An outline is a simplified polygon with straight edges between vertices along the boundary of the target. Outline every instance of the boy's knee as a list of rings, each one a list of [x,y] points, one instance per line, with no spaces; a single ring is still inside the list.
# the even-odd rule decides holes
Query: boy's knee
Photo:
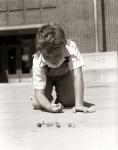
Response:
[[[61,101],[57,101],[59,102],[65,107],[71,107],[75,106],[75,98],[66,98],[64,99],[59,100]]]
[[[67,101],[69,102],[64,102],[62,105],[65,107],[71,107],[75,106],[75,103],[72,101]]]

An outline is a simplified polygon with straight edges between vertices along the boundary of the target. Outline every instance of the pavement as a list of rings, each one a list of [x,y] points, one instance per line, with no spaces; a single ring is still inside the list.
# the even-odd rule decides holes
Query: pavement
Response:
[[[0,84],[0,150],[77,150],[75,149],[84,150],[118,150],[118,90],[118,84],[109,84],[90,87],[85,87],[85,101],[96,105],[96,112],[87,114],[88,113],[82,113],[80,112],[76,113],[72,113],[72,110],[70,108],[64,109],[64,113],[54,114],[37,110],[33,110],[31,105],[29,102],[30,93],[32,86],[30,82],[28,83],[18,83]],[[53,122],[55,126],[49,127],[44,126],[42,127],[37,127],[37,123],[42,121],[47,122]],[[55,124],[56,121],[59,121],[62,127],[58,128],[55,125]],[[68,127],[69,122],[75,123],[75,127]]]

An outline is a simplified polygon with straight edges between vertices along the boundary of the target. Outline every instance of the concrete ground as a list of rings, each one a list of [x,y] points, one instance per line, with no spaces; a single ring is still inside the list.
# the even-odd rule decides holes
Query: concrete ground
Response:
[[[45,112],[37,111],[32,110],[32,107],[28,100],[30,96],[29,95],[31,88],[31,83],[16,83],[12,84],[0,84],[0,150],[73,150],[77,149],[82,150],[118,150],[118,84],[113,84],[94,87],[85,87],[85,101],[96,105],[96,112],[88,114],[84,113],[78,113],[74,114],[71,109],[65,109],[65,112],[60,114],[53,114]],[[57,128],[55,125],[52,127],[46,127],[38,128],[37,123],[41,121],[59,121],[61,125],[61,128]],[[66,125],[70,122],[76,123],[76,128],[70,128]]]

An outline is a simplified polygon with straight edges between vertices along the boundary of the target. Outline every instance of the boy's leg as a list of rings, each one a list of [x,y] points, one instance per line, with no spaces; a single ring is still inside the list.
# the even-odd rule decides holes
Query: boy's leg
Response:
[[[57,94],[57,102],[63,103],[61,104],[66,107],[71,107],[75,105],[75,97],[74,86],[74,82],[72,77],[71,72],[68,72],[68,73],[60,78],[60,80],[58,80],[55,82],[55,86]]]

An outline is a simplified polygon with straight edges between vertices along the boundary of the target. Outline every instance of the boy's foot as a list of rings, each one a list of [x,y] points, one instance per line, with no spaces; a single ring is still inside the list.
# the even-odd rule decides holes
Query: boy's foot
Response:
[[[82,106],[80,107],[73,107],[73,109],[72,109],[74,113],[78,112],[91,113],[95,112],[97,110],[95,108],[91,106],[92,107],[88,107]]]

